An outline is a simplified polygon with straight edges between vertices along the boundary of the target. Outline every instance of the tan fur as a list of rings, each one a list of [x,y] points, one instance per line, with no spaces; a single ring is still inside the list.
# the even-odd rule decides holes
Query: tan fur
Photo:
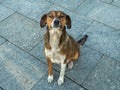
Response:
[[[48,67],[48,72],[50,76],[53,75],[52,64],[51,60],[49,59],[51,58],[46,57],[46,58],[48,65],[49,69]]]

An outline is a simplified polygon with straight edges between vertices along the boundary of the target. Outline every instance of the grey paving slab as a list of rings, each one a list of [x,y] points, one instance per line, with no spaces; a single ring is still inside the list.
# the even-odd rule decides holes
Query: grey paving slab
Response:
[[[92,9],[98,5],[99,5],[100,1],[98,0],[86,0],[84,3],[77,8],[76,7],[75,13],[76,11],[77,15],[79,15],[82,16],[80,15],[86,16],[87,16],[87,15]]]
[[[49,84],[47,81],[47,75],[48,77],[47,73],[35,86],[30,90],[41,90],[39,89],[46,90],[86,90],[80,86],[76,84],[70,80],[66,78],[65,77],[65,82],[62,84],[64,85],[58,86],[57,81],[59,77],[59,74],[56,72],[54,72],[54,78],[53,82]]]
[[[10,87],[6,87],[11,84],[10,81],[11,83],[11,80],[15,79],[14,78],[11,73],[10,73],[5,69],[4,62],[3,64],[1,57],[1,53],[0,56],[0,87],[5,88],[3,89],[8,88]],[[16,85],[19,87],[21,86]],[[10,83],[9,85],[8,83],[9,83]],[[1,49],[1,48],[0,47],[0,49]]]
[[[84,83],[83,85],[89,89],[90,90],[119,90],[120,88],[120,75],[119,77],[120,73],[120,62],[112,59],[113,58],[111,58],[104,56],[102,59],[91,73],[88,78]]]
[[[0,38],[0,45],[3,44],[6,40],[1,37]]]
[[[5,0],[0,0],[0,3],[3,1]]]
[[[1,32],[0,30],[0,35],[4,37],[11,42],[25,50],[28,51],[31,49],[38,43],[43,39],[44,30],[40,29],[39,23],[35,23],[35,22],[23,16],[16,13],[14,14],[5,20],[1,23],[0,24]]]
[[[120,36],[120,31],[118,30],[113,29],[115,28],[111,28],[107,26],[106,26],[103,24],[96,22],[94,22],[85,32],[84,34],[88,34],[89,37],[86,43],[87,46],[92,47],[92,48],[97,50],[104,54],[105,54],[114,58],[115,58],[115,59],[120,61],[120,38],[119,40]]]
[[[81,50],[81,55],[78,60],[79,61],[74,62],[74,65],[72,69],[71,70],[67,68],[65,74],[66,76],[70,78],[74,81],[80,84],[84,83],[83,82],[89,74],[93,68],[100,59],[102,56],[103,55],[98,52],[87,47],[82,47]],[[53,66],[58,70],[60,70],[60,66],[56,65],[57,66]]]
[[[0,86],[0,90],[3,90],[2,86],[1,88]]]
[[[29,0],[31,1],[27,0],[7,0],[2,3],[2,4],[8,7],[9,7],[14,10],[19,12],[28,17],[32,19],[35,19],[36,21],[36,17],[39,16],[40,16],[41,11],[42,12],[49,7],[50,7],[50,3],[49,2],[45,2],[37,0],[38,1]]]
[[[21,85],[16,80],[15,78],[8,77],[12,79],[8,79],[7,77],[5,80],[7,79],[9,80],[4,83],[1,84],[2,87],[2,89],[0,89],[0,90],[16,90],[17,89],[17,90],[26,90],[21,87]],[[4,72],[4,71],[3,71]],[[16,82],[17,82],[17,83]]]
[[[6,18],[10,15],[14,13],[14,11],[1,5],[0,6],[0,21],[1,21]]]
[[[72,28],[69,30],[66,31],[74,38],[77,39],[79,35],[81,35],[88,27],[92,22],[92,20],[84,16],[78,15],[73,14],[72,16],[71,14],[72,24]]]
[[[115,0],[99,0],[105,2],[105,3],[109,3],[109,4],[113,2]]]
[[[0,46],[0,67],[1,65],[0,70],[0,86],[6,90],[30,90],[38,81],[40,79],[47,73],[47,67],[42,63],[34,58],[28,54],[24,52],[10,43],[7,42],[5,43],[4,44]]]
[[[42,62],[46,63],[46,60],[44,54],[44,41],[42,40],[37,46],[30,51],[30,53],[42,61]]]
[[[111,26],[117,29],[120,29],[120,21],[119,23],[120,19],[120,8],[116,7],[113,6],[108,4],[102,3],[99,4],[99,5],[92,10],[91,11],[89,14],[88,12],[88,16],[91,18],[103,23]]]
[[[71,0],[67,1],[68,0],[64,0],[58,1],[60,0],[51,0],[51,2],[57,5],[59,5],[66,8],[70,10],[74,10],[75,9],[82,4],[85,0],[74,0],[76,1]]]
[[[113,5],[120,7],[120,0],[114,0],[114,2],[112,2],[112,6]]]
[[[44,2],[53,1],[51,0],[26,0],[33,3],[36,2],[42,2],[40,1]]]

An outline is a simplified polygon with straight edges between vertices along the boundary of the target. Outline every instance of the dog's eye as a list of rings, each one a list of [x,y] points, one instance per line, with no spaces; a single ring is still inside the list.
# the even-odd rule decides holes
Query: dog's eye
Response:
[[[65,16],[60,16],[57,18],[63,18]]]
[[[50,16],[48,17],[53,18],[55,17],[50,15]]]

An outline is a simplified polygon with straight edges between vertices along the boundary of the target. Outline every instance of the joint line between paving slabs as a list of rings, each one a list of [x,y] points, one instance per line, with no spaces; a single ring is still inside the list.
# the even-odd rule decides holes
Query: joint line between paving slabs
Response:
[[[38,43],[29,50],[29,53],[31,51],[44,40],[42,38]]]
[[[1,38],[5,39],[5,41],[7,41],[9,40],[4,37],[5,36],[0,35]]]
[[[30,53],[28,52],[30,51],[27,51],[16,45],[8,40],[5,42],[8,42],[14,45],[14,46],[18,48],[29,55],[33,57],[37,60],[44,64],[45,65],[47,64],[45,63],[41,60]]]
[[[3,90],[5,90],[1,87],[0,85],[0,89]]]
[[[72,79],[66,75],[65,76],[66,78],[70,80],[76,84],[80,86],[86,90],[89,90],[86,88],[81,84],[80,84]]]
[[[94,21],[93,19],[91,22],[85,30],[85,31],[83,31],[80,35],[79,34],[77,38],[74,39],[76,40],[81,36],[84,34],[84,33],[91,25]],[[88,35],[88,37],[89,37],[89,36]]]
[[[11,16],[17,12],[14,12],[2,20],[0,22],[1,23]]]
[[[89,77],[89,76],[95,68],[99,63],[101,60],[101,59],[106,55],[102,54],[101,58],[97,61],[95,65],[91,70],[88,75],[83,81],[82,84],[84,84],[84,83]]]
[[[86,0],[84,0],[82,3],[73,10],[74,11],[82,5]]]
[[[95,21],[102,24],[106,26],[114,29],[118,31],[119,31],[120,28],[118,29],[114,27],[107,24],[101,22],[95,19],[93,20]]]
[[[16,12],[16,13],[32,21],[39,24],[40,23],[35,20],[25,15],[24,15],[21,13],[17,11]]]

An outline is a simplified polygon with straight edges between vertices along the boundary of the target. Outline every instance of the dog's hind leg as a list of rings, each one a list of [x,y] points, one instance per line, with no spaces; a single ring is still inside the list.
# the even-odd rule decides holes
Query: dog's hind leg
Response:
[[[69,68],[67,69],[72,69],[73,67],[73,61],[70,61],[67,66]]]

